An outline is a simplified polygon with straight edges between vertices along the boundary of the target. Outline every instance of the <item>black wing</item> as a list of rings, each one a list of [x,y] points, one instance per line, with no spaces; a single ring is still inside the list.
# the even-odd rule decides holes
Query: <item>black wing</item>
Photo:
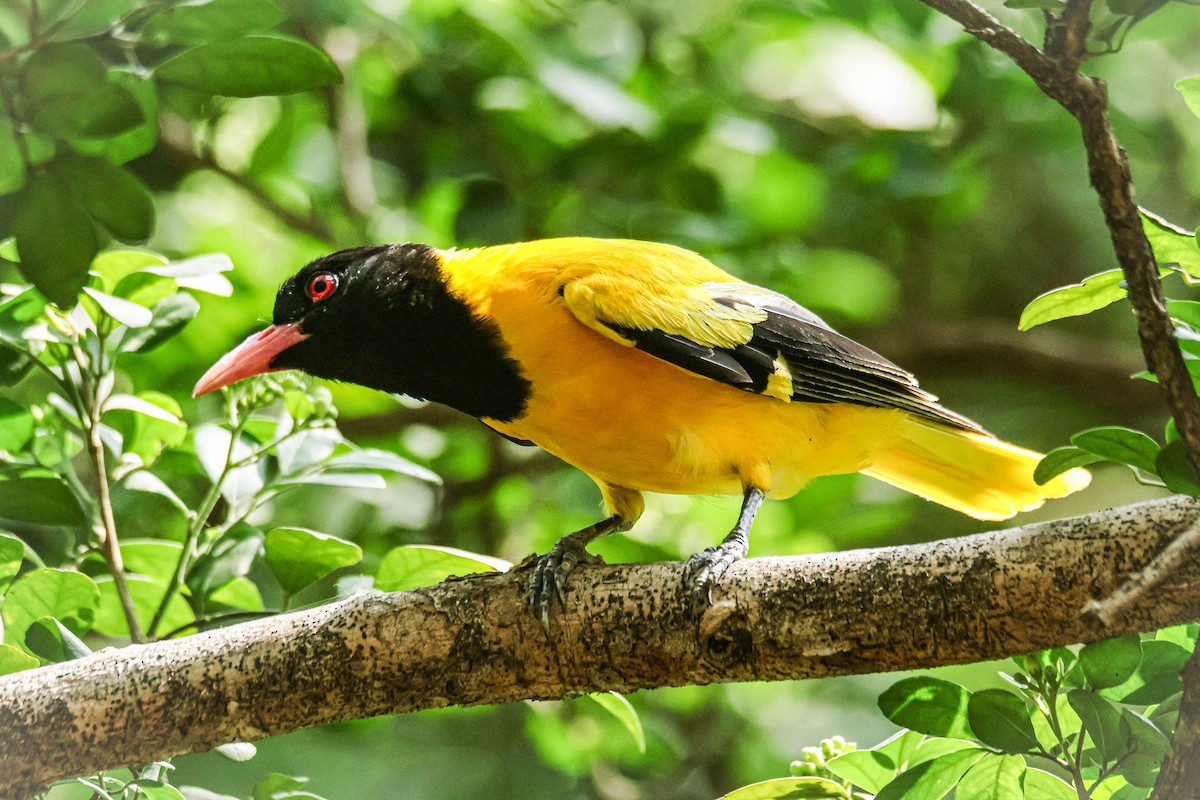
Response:
[[[734,308],[751,304],[766,314],[764,319],[753,324],[751,339],[733,348],[710,347],[662,330],[638,330],[606,323],[613,330],[649,354],[690,371],[746,391],[777,396],[779,381],[790,378],[790,400],[821,403],[843,403],[882,408],[895,408],[960,429],[983,432],[977,424],[937,404],[936,397],[921,389],[912,375],[870,349],[834,331],[817,316],[782,295],[745,284],[707,284],[716,302]]]

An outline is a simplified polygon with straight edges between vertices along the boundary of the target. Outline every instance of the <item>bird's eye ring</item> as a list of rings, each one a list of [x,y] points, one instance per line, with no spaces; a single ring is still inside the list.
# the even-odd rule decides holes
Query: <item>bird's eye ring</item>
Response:
[[[306,289],[307,294],[312,301],[317,302],[324,300],[328,297],[337,289],[338,283],[338,279],[335,274],[326,272],[321,272],[312,276],[309,280]]]

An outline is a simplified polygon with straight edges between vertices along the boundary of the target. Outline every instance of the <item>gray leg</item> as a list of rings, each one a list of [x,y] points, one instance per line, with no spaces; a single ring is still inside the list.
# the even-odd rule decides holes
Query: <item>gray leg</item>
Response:
[[[559,540],[547,554],[537,558],[533,565],[533,575],[530,581],[528,593],[528,602],[539,614],[544,629],[549,630],[549,610],[554,601],[564,606],[563,590],[569,573],[580,563],[594,563],[600,561],[599,557],[588,553],[585,547],[592,541],[604,535],[626,528],[621,517],[612,516],[593,525],[568,535]]]
[[[762,489],[751,487],[745,490],[744,499],[737,523],[719,546],[711,547],[692,556],[685,564],[684,573],[685,586],[692,592],[698,605],[711,604],[711,592],[731,565],[745,557],[749,547],[749,531],[766,495]]]

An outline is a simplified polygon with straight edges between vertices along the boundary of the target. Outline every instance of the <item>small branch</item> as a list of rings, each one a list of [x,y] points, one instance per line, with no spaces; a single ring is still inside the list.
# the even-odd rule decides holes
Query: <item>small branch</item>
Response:
[[[222,177],[247,193],[263,208],[285,225],[300,233],[306,234],[331,246],[337,246],[337,238],[332,230],[315,214],[303,216],[282,205],[269,195],[263,187],[246,175],[227,169],[212,159],[197,154],[189,145],[185,136],[168,120],[164,118],[158,147],[169,157],[187,171],[208,170]]]
[[[104,448],[97,429],[93,428],[89,433],[86,446],[97,480],[103,550],[130,633],[131,640],[136,643],[147,641],[140,626],[126,576],[119,544],[112,505]]]
[[[559,698],[590,692],[752,680],[780,680],[917,668],[1001,658],[1049,647],[1175,624],[1200,616],[1200,560],[1193,555],[1154,598],[1135,601],[1117,624],[1101,632],[1085,624],[1076,612],[1090,597],[1106,595],[1200,518],[1200,504],[1186,498],[1171,498],[1028,527],[909,546],[745,561],[733,566],[703,616],[693,615],[678,563],[595,566],[575,571],[548,639],[525,600],[528,572],[475,576],[401,594],[366,593],[337,603],[168,641],[119,649],[0,678],[0,797],[37,791],[53,780],[341,720],[437,707]]]
[[[1178,572],[1182,565],[1200,550],[1200,525],[1182,533],[1143,569],[1133,575],[1113,594],[1105,598],[1092,600],[1083,609],[1084,618],[1103,626],[1109,626],[1130,606],[1140,601],[1147,592],[1157,589],[1160,584],[1170,576]]]
[[[1164,762],[1151,796],[1151,800],[1200,800],[1200,746],[1200,649],[1196,649],[1182,671],[1184,686],[1177,727],[1173,740],[1173,750]]]
[[[164,595],[147,629],[147,635],[153,638],[166,613],[172,600],[186,579],[187,571],[199,537],[219,499],[221,487],[230,470],[235,447],[246,423],[247,418],[242,420],[233,428],[223,467],[190,522],[184,542]],[[162,638],[170,638],[169,634]]]
[[[93,373],[86,357],[78,345],[72,345],[71,350],[74,357],[80,379],[86,390],[86,395],[68,378],[64,383],[75,393],[81,422],[85,429],[85,445],[97,484],[97,500],[100,519],[99,533],[103,550],[133,643],[142,643],[146,640],[137,617],[123,562],[114,514],[104,444],[100,435],[103,398],[99,385],[99,377]],[[98,348],[103,351],[103,341]]]
[[[1054,61],[1048,57],[1006,25],[970,0],[920,0],[925,4],[961,24],[966,32],[1006,55],[1041,85],[1043,80],[1051,82],[1058,71]]]

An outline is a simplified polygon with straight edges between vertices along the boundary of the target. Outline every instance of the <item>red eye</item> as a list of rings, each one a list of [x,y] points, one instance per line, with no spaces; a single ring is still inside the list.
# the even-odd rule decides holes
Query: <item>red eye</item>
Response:
[[[336,275],[322,272],[314,275],[308,282],[306,291],[311,300],[317,302],[325,299],[335,291],[338,285],[338,279]]]

